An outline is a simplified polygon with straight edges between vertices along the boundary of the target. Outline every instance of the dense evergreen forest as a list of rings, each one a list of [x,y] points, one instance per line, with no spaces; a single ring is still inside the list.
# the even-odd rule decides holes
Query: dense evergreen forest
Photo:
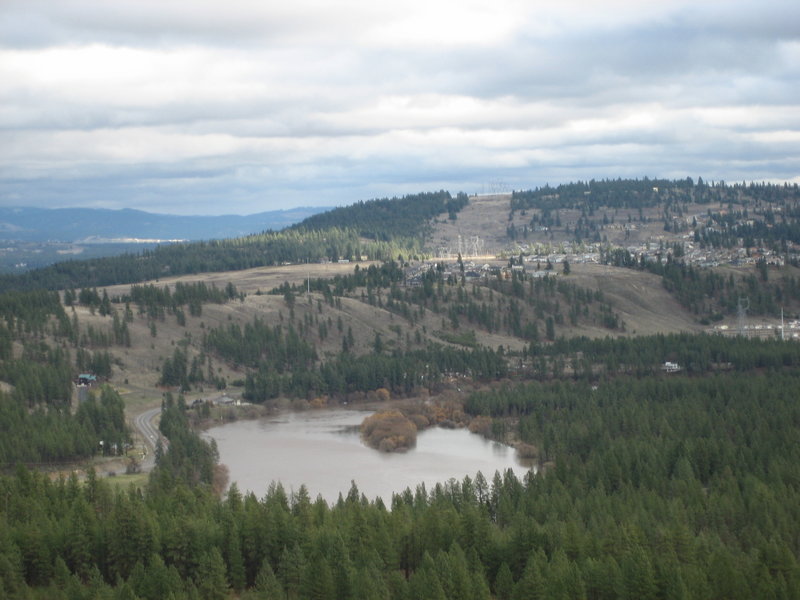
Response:
[[[375,240],[390,241],[406,237],[423,238],[428,231],[430,220],[446,213],[451,220],[455,220],[458,212],[468,204],[468,196],[460,191],[454,199],[449,193],[443,190],[438,192],[424,193],[401,198],[383,199],[356,203],[350,206],[338,208],[311,216],[291,228],[303,231],[325,230],[335,228],[349,227],[356,230],[361,237]]]
[[[0,275],[0,290],[19,290],[85,288],[155,280],[160,277],[207,272],[219,272],[291,263],[349,260],[388,260],[401,254],[408,256],[422,252],[422,239],[431,218],[446,213],[451,218],[468,203],[466,195],[459,193],[455,199],[446,191],[406,196],[399,199],[371,200],[311,217],[292,227],[278,232],[270,231],[240,238],[192,243],[164,245],[136,254],[80,261],[67,261],[19,275]]]
[[[726,371],[749,371],[800,367],[800,344],[772,340],[699,334],[658,334],[649,336],[591,339],[585,337],[561,338],[548,345],[531,345],[523,351],[525,360],[529,360],[533,377],[540,379],[567,376],[590,381],[608,375],[631,374],[641,376],[659,373],[665,361],[675,362],[684,370],[692,374]]]
[[[68,318],[57,292],[7,292],[0,295],[0,380],[10,387],[10,391],[0,391],[0,468],[7,470],[16,463],[35,464],[50,464],[85,458],[98,454],[121,454],[131,439],[124,418],[124,404],[118,393],[106,385],[91,395],[73,412],[70,406],[76,372],[88,370],[104,376],[111,375],[111,358],[106,350],[87,350],[104,335],[88,330],[81,333],[76,320]],[[104,306],[100,296],[87,290],[84,298],[97,298],[97,306]]]
[[[98,396],[92,393],[86,401],[82,402],[73,415],[68,409],[50,409],[40,406],[31,411],[7,394],[0,393],[0,468],[6,471],[18,463],[41,466],[49,466],[56,463],[84,459],[97,454],[122,454],[130,438],[124,415],[124,404],[118,393],[110,387],[104,386]]]
[[[23,468],[1,480],[0,585],[7,598],[227,598],[232,591],[248,598],[495,598],[504,599],[551,598],[795,598],[800,590],[797,535],[800,512],[798,370],[761,375],[751,373],[706,377],[664,376],[614,379],[595,385],[566,381],[536,383],[473,394],[464,408],[514,428],[521,439],[539,448],[541,469],[521,480],[508,473],[481,474],[396,494],[389,505],[362,496],[355,487],[332,505],[310,498],[303,487],[289,495],[277,484],[263,498],[240,494],[234,485],[221,501],[213,494],[215,450],[188,431],[185,403],[167,397],[162,429],[170,441],[146,490],[116,491],[92,476],[83,486],[73,479],[55,481]]]

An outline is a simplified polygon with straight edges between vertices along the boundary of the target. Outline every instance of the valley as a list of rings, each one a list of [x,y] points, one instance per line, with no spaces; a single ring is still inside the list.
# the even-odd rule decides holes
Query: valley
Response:
[[[425,245],[434,254],[429,258],[408,258],[399,266],[396,283],[360,285],[334,297],[322,292],[316,282],[342,280],[359,268],[362,273],[380,266],[379,261],[324,261],[165,277],[135,284],[141,288],[166,289],[201,284],[219,289],[234,286],[237,298],[203,305],[201,315],[193,316],[169,307],[130,306],[131,283],[98,288],[110,298],[114,313],[128,312],[126,345],[108,347],[113,366],[105,379],[122,392],[129,418],[160,404],[165,389],[162,370],[180,351],[184,364],[197,363],[202,372],[199,382],[179,386],[188,403],[212,399],[223,394],[237,398],[246,393],[247,367],[210,352],[204,340],[210,330],[249,326],[255,319],[295,330],[316,355],[315,365],[334,364],[345,343],[353,357],[371,353],[378,339],[386,352],[421,350],[433,343],[468,349],[457,342],[462,334],[473,329],[479,345],[520,355],[532,341],[583,336],[594,338],[716,331],[668,291],[658,273],[601,263],[586,241],[576,244],[573,233],[582,212],[567,208],[550,217],[553,226],[525,229],[544,212],[512,209],[512,194],[473,197],[453,218],[432,218]],[[643,223],[641,227],[614,228],[604,212],[596,211],[597,221],[586,220],[610,244],[628,243],[648,247],[674,248],[688,237],[685,232],[665,232],[663,207],[656,207],[607,210],[615,221]],[[304,407],[313,400],[335,403],[357,399],[367,391],[349,387],[333,393],[317,383],[281,400],[284,406]],[[80,331],[98,333],[110,330],[111,314],[101,314],[96,305],[77,303],[70,309]],[[534,286],[557,302],[526,298],[502,280],[518,277],[533,294]],[[470,381],[447,385],[441,373],[437,384],[424,386],[426,396],[456,388],[472,388]],[[419,297],[420,277],[430,273],[439,278],[438,291]],[[574,290],[589,290],[603,301],[581,301],[568,310]],[[390,388],[393,395],[419,395],[420,379],[415,385]],[[743,265],[726,267],[730,276],[741,279],[754,267]],[[735,314],[713,323],[734,332],[737,325]],[[795,266],[772,266],[783,277],[796,277]],[[544,288],[545,262],[553,263],[550,290]],[[505,313],[517,304],[517,323],[503,322]],[[774,314],[757,319],[759,326],[779,324]],[[481,303],[483,308],[482,322],[468,314]],[[563,273],[563,261],[570,261],[570,274]],[[523,232],[524,241],[514,237],[512,229]],[[106,345],[88,340],[87,349]],[[287,286],[291,293],[275,293],[282,286]],[[459,265],[459,246],[464,262]]]
[[[121,598],[411,598],[422,597],[508,600],[539,595],[593,598],[791,597],[800,580],[797,556],[797,388],[800,375],[800,344],[780,336],[781,313],[791,325],[800,310],[800,279],[794,250],[796,191],[790,188],[688,187],[687,182],[618,181],[475,198],[439,192],[336,209],[289,230],[210,243],[180,244],[135,256],[76,261],[5,279],[0,301],[0,451],[6,474],[1,476],[0,589],[14,597],[55,598],[64,590],[96,589]],[[698,259],[701,250],[721,263],[709,268]]]

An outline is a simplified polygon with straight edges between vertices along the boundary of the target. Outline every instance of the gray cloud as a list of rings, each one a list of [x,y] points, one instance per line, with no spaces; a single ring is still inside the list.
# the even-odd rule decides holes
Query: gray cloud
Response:
[[[703,177],[707,179],[799,180],[800,106],[796,97],[800,76],[800,4],[783,0],[652,3],[612,0],[601,7],[574,0],[543,6],[512,0],[470,3],[412,0],[401,3],[272,3],[193,1],[4,0],[0,12],[0,204],[127,207],[178,213],[244,213],[303,204],[345,204],[359,199],[434,189],[477,191],[488,181],[502,180],[516,188],[581,179],[624,176]]]

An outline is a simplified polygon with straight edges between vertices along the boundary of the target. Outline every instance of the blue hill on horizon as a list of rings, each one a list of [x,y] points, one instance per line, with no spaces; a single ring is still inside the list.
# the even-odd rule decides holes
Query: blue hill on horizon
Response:
[[[64,242],[99,243],[129,239],[199,241],[243,236],[269,230],[280,230],[299,222],[312,215],[328,210],[332,207],[300,207],[283,210],[268,211],[250,215],[186,216],[160,214],[131,209],[119,209],[67,208],[54,209],[21,207],[0,207],[0,240],[24,242]]]

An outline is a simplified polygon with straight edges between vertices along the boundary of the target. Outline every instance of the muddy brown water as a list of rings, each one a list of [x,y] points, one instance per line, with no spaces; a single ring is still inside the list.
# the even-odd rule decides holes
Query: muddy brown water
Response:
[[[510,467],[520,479],[527,473],[529,467],[517,459],[513,448],[484,438],[465,429],[429,429],[419,433],[416,447],[405,453],[381,453],[362,444],[357,428],[369,412],[350,410],[320,410],[283,414],[279,416],[249,421],[239,421],[212,428],[205,434],[217,441],[221,462],[228,467],[230,479],[243,492],[252,491],[259,498],[265,494],[271,482],[280,480],[288,494],[305,484],[313,501],[319,495],[329,503],[336,502],[340,493],[346,497],[353,481],[370,501],[380,496],[388,506],[393,494],[409,488],[413,491],[423,482],[429,491],[438,482],[444,483],[453,477],[460,481],[466,476],[473,478],[479,470],[490,483],[496,471],[504,472]]]

